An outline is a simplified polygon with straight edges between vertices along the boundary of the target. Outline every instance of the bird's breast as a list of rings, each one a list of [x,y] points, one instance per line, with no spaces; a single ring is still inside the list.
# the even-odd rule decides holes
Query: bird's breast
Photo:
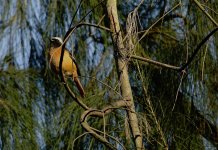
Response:
[[[66,50],[64,53],[64,55],[62,65],[62,69],[64,73],[64,74],[68,75],[72,75],[77,69],[75,64],[72,59],[70,55]],[[58,49],[54,49],[50,50],[50,61],[49,59],[50,63],[51,69],[58,73],[59,71],[59,67],[61,52],[61,48],[56,48]]]

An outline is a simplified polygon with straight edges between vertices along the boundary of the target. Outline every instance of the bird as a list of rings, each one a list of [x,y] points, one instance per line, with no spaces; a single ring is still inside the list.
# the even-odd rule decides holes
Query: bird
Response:
[[[84,88],[83,87],[78,77],[80,74],[80,72],[77,64],[75,59],[69,51],[65,47],[64,52],[64,53],[62,65],[62,71],[64,74],[64,76],[68,76],[72,78],[75,83],[78,90],[81,96],[84,98],[85,94]],[[49,58],[48,56],[49,61],[49,65],[52,71],[58,75],[59,73],[59,64],[61,55],[63,40],[59,37],[51,37],[50,39],[50,43]]]

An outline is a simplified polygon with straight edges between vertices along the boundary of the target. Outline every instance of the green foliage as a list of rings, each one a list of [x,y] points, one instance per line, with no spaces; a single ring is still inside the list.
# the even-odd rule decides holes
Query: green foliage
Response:
[[[17,0],[12,8],[12,2],[6,1],[0,7],[0,32],[2,46],[0,51],[2,55],[0,66],[0,143],[0,149],[49,149],[98,149],[107,148],[87,133],[80,137],[85,132],[80,125],[80,118],[83,111],[69,96],[59,79],[54,77],[49,68],[45,57],[47,53],[46,49],[49,45],[47,38],[53,36],[59,36],[63,37],[70,24],[73,15],[79,4],[78,1],[66,0],[47,1],[39,0],[41,10],[37,10],[38,5]],[[218,113],[217,94],[218,81],[217,77],[218,40],[216,33],[202,48],[184,75],[181,86],[180,85],[182,74],[177,72],[134,60],[129,62],[129,74],[138,116],[146,147],[153,149],[161,149],[165,138],[171,149],[204,149],[204,142],[198,132],[200,128],[195,124],[194,119],[199,117],[194,111],[192,104],[203,114],[211,123],[216,122]],[[190,56],[197,45],[215,26],[193,2],[183,1],[183,5],[157,23],[139,43],[134,50],[134,54],[176,66],[180,66],[186,62],[188,56]],[[85,86],[86,96],[84,103],[93,108],[101,108],[119,98],[119,81],[113,59],[113,45],[109,33],[102,30],[87,26],[82,26],[72,36],[67,44],[68,48],[73,51],[81,70],[82,75],[81,80]],[[118,110],[103,119],[90,118],[89,122],[91,126],[101,131],[105,127],[106,133],[119,138],[122,143],[128,147],[133,148],[133,139],[128,143],[125,133],[125,110]],[[175,1],[146,1],[139,9],[138,14],[137,27],[139,31],[148,29],[165,12],[179,2]],[[128,1],[118,1],[119,17],[122,28],[122,34],[126,35],[126,19],[130,11],[134,9],[138,1]],[[106,15],[100,24],[109,27],[104,2],[84,20],[89,23],[98,24],[102,16]],[[88,11],[98,4],[99,0],[83,1],[75,20],[74,24],[80,20]],[[216,1],[209,2],[205,3],[208,12],[213,18],[217,18],[216,12],[218,5]],[[19,66],[17,53],[22,54],[23,60],[28,59],[28,67],[23,69]],[[68,80],[73,90],[77,93],[75,86],[72,81]],[[3,45],[6,36],[8,43]],[[38,131],[44,138],[39,138]],[[170,17],[178,13],[178,17]],[[145,32],[139,32],[139,37]],[[112,138],[111,143],[116,144]],[[36,17],[39,12],[41,17]]]
[[[11,66],[7,71],[2,71],[0,74],[1,78],[0,83],[0,90],[1,88],[0,97],[0,124],[1,130],[0,132],[2,144],[2,149],[10,149],[12,145],[16,149],[26,149],[26,147],[33,148],[39,147],[37,145],[37,143],[34,128],[38,125],[32,120],[34,120],[32,112],[32,103],[38,94],[38,90],[34,83],[35,72],[30,70],[22,71],[17,70]]]

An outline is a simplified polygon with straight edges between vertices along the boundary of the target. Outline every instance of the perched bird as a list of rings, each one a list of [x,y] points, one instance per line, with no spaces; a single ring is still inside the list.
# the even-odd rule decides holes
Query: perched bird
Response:
[[[80,75],[79,69],[77,64],[71,53],[66,49],[65,48],[64,53],[62,65],[62,70],[65,76],[71,76],[76,85],[79,91],[81,96],[84,97],[85,93],[82,85],[78,77],[78,75]],[[63,40],[59,37],[53,37],[50,39],[51,45],[49,52],[49,64],[51,69],[57,74],[59,74],[59,65],[61,53],[62,46]]]

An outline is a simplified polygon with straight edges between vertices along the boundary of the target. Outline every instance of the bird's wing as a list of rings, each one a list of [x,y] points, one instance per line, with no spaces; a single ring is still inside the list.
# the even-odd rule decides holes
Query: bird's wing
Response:
[[[77,69],[77,73],[80,77],[81,75],[80,70],[76,61],[75,56],[74,58],[72,54],[67,48],[67,51],[69,54],[71,58],[75,64]]]

